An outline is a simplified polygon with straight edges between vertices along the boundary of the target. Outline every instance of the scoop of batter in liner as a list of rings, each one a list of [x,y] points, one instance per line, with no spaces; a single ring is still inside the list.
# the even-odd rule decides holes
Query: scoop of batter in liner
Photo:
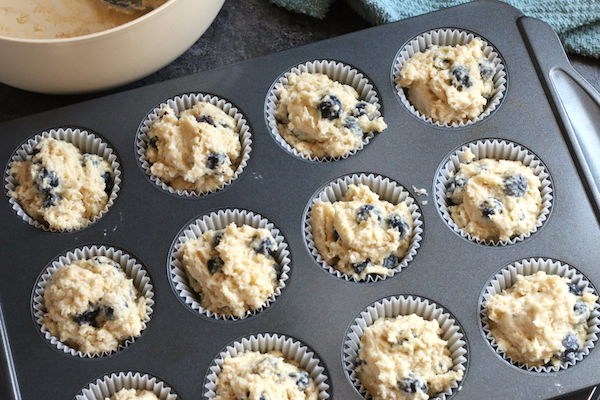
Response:
[[[359,95],[353,87],[339,83],[331,79],[325,74],[313,73],[290,74],[287,84],[283,86],[278,93],[279,100],[277,104],[276,114],[278,130],[287,143],[303,155],[318,157],[337,157],[346,155],[353,150],[362,148],[365,136],[371,132],[380,132],[387,128],[382,117],[377,117],[377,109],[375,105],[359,99]]]
[[[114,394],[109,398],[104,399],[107,400],[160,400],[157,396],[151,392],[146,390],[127,389],[123,388]]]

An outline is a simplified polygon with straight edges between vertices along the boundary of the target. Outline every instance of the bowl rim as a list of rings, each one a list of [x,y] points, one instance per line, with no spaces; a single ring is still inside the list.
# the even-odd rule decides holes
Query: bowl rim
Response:
[[[118,25],[112,28],[84,35],[65,38],[51,38],[37,39],[8,36],[0,34],[0,41],[10,42],[18,44],[71,44],[104,37],[105,36],[110,36],[118,31],[126,29],[135,25],[140,24],[147,20],[152,18],[163,10],[171,7],[177,0],[168,0],[156,8],[139,17],[120,25]]]

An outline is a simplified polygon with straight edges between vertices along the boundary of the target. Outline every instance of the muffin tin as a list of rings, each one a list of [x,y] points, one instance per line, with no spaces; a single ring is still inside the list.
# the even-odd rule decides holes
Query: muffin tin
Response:
[[[599,164],[592,156],[600,151],[594,129],[580,130],[582,117],[597,122],[599,95],[572,70],[553,31],[545,23],[526,17],[506,4],[486,0],[362,31],[296,49],[0,124],[3,139],[0,162],[7,165],[13,152],[31,136],[52,128],[69,126],[89,129],[105,140],[116,153],[121,167],[121,190],[107,214],[83,230],[67,233],[46,232],[26,223],[12,210],[5,192],[1,210],[0,255],[4,265],[0,272],[1,399],[72,399],[91,383],[110,374],[130,371],[148,375],[168,384],[181,400],[203,399],[205,378],[214,359],[229,344],[249,335],[280,334],[301,342],[322,361],[331,399],[362,399],[344,369],[344,339],[349,328],[363,309],[384,298],[401,295],[422,297],[446,309],[462,327],[468,351],[465,377],[452,399],[506,399],[553,398],[599,382],[600,352],[595,345],[583,360],[557,373],[534,373],[513,366],[496,353],[482,332],[479,307],[486,284],[500,269],[516,261],[533,257],[551,258],[576,267],[596,288],[600,283]],[[63,353],[45,339],[32,314],[32,295],[37,278],[51,261],[73,249],[95,245],[114,246],[130,254],[146,269],[154,287],[154,311],[142,335],[131,345],[108,356],[86,359]],[[278,226],[290,250],[291,270],[285,287],[277,300],[257,315],[238,321],[217,320],[189,310],[169,283],[169,253],[178,233],[193,219],[224,208],[251,210]],[[308,250],[303,233],[305,210],[318,190],[339,177],[357,173],[375,173],[401,183],[420,204],[423,221],[422,243],[409,267],[382,281],[350,283],[323,270]],[[546,166],[553,182],[553,205],[547,220],[534,235],[509,246],[487,246],[466,240],[451,230],[443,220],[434,197],[434,180],[449,154],[467,142],[495,137],[518,143],[534,152]],[[265,120],[265,97],[279,76],[300,63],[326,59],[339,61],[358,69],[374,84],[389,128],[354,155],[339,161],[315,162],[298,158],[284,150],[274,139]],[[213,94],[230,102],[246,117],[252,133],[252,151],[242,175],[220,191],[205,196],[183,197],[163,191],[146,176],[137,159],[135,133],[154,106],[183,93]],[[504,61],[508,80],[505,96],[493,114],[473,124],[458,128],[438,128],[415,117],[401,102],[390,79],[395,55],[407,42],[426,31],[447,27],[473,32],[495,46]],[[412,187],[428,189],[428,197],[417,195]]]

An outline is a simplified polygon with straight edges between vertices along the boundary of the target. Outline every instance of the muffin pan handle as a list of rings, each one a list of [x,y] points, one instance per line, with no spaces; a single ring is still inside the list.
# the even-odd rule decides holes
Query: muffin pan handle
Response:
[[[20,392],[11,351],[2,307],[0,302],[0,398],[10,400],[21,400],[22,398]]]
[[[600,93],[574,69],[563,51],[556,51],[561,48],[558,37],[549,25],[541,21],[527,17],[522,17],[519,21],[520,28],[532,57],[537,63],[536,67],[540,76],[546,81],[549,94],[556,112],[560,118],[563,130],[572,146],[572,150],[586,179],[589,191],[595,201],[597,213],[600,214]],[[549,51],[549,47],[554,47],[554,51]],[[544,57],[538,57],[542,53]]]

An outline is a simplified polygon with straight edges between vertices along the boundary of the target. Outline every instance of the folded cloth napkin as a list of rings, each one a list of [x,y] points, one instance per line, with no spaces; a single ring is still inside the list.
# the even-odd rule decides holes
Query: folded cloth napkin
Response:
[[[559,35],[567,51],[593,57],[600,58],[600,0],[502,0],[519,9],[526,15],[541,19],[551,25]],[[468,2],[468,0],[346,0],[349,5],[364,18],[374,24],[383,24],[457,5]],[[324,18],[329,7],[335,0],[270,0],[271,2],[291,10],[319,18]]]

